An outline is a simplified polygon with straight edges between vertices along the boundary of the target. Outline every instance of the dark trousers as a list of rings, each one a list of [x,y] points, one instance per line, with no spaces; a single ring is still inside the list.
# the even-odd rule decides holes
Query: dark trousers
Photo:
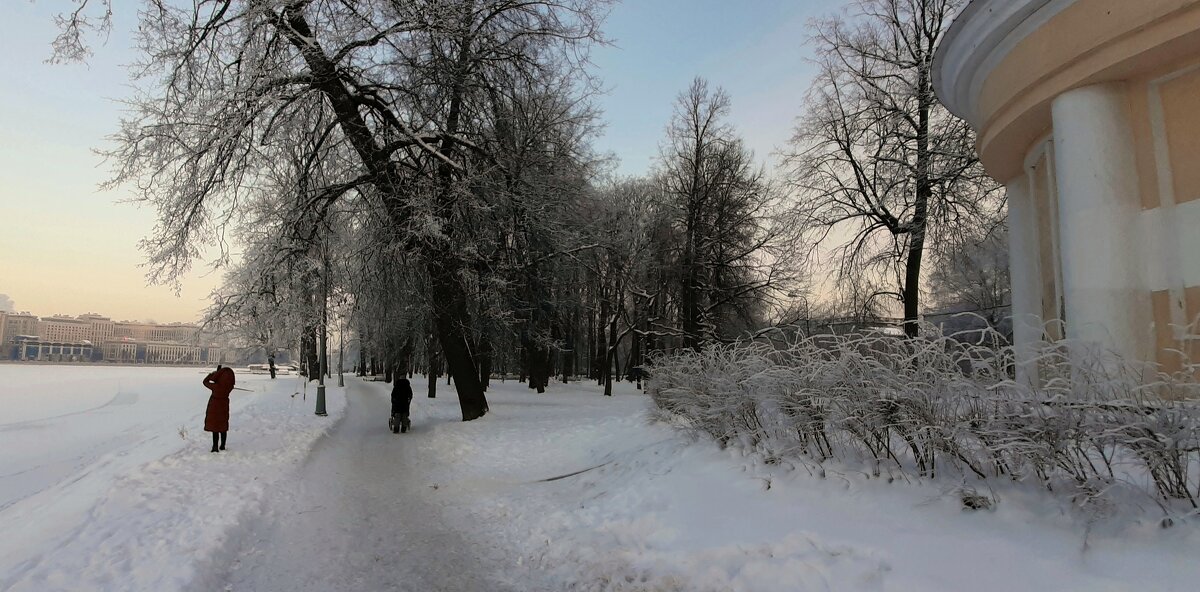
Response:
[[[227,432],[212,432],[213,442],[213,446],[212,451],[214,452],[225,449],[226,438]],[[218,446],[218,441],[219,443],[219,449]]]

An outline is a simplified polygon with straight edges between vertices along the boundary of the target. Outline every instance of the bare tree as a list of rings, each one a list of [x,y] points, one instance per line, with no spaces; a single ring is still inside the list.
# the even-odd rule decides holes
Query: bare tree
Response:
[[[775,223],[776,197],[761,171],[754,167],[751,155],[726,120],[732,102],[722,88],[710,89],[706,80],[696,77],[688,89],[679,96],[660,157],[662,193],[682,237],[677,252],[679,329],[686,345],[694,349],[734,332],[734,327],[754,325],[755,306],[788,280],[777,251],[785,226]]]
[[[107,37],[111,31],[113,21],[112,0],[70,0],[74,6],[71,10],[56,15],[53,21],[60,32],[52,42],[52,53],[48,61],[54,63],[80,62],[92,55],[91,44],[87,37],[92,34]]]
[[[197,0],[186,8],[164,0],[144,0],[138,41],[144,57],[134,66],[140,89],[108,155],[116,167],[112,183],[133,185],[139,201],[157,208],[160,218],[155,233],[144,241],[153,281],[176,281],[205,247],[216,245],[225,253],[224,230],[237,222],[246,203],[281,188],[271,178],[290,178],[293,201],[286,207],[299,235],[315,234],[332,209],[355,196],[366,196],[392,233],[393,247],[411,253],[426,274],[433,327],[459,394],[464,421],[482,416],[488,410],[476,361],[470,295],[475,254],[480,253],[465,225],[482,204],[472,189],[484,173],[504,164],[488,148],[491,91],[511,78],[565,80],[564,91],[576,91],[580,67],[587,44],[599,38],[598,25],[606,0],[431,0],[410,3],[325,0]],[[68,19],[64,33],[68,47],[79,40],[79,27]],[[343,166],[327,166],[335,156]]]
[[[931,69],[935,48],[964,0],[860,0],[846,14],[814,23],[813,36],[820,73],[807,98],[807,110],[792,140],[792,150],[786,159],[799,204],[798,208],[818,243],[835,242],[843,276],[869,270],[903,306],[906,335],[917,335],[923,259],[928,248],[962,228],[985,226],[1002,208],[1002,195],[977,160],[972,129],[944,109],[933,92]]]
[[[985,319],[992,328],[997,327],[1009,311],[1011,292],[1009,275],[1008,234],[1006,225],[999,225],[989,229],[981,229],[968,233],[956,240],[939,260],[929,276],[929,289],[934,301],[941,309],[953,312],[973,312]]]
[[[635,360],[637,348],[638,313],[630,308],[636,308],[638,281],[645,276],[638,269],[645,266],[655,237],[651,234],[655,214],[653,210],[660,191],[655,182],[644,179],[623,179],[601,188],[586,205],[586,215],[579,218],[588,221],[585,230],[589,243],[594,246],[580,260],[592,279],[591,291],[596,303],[594,313],[596,320],[596,363],[599,367],[596,379],[604,386],[604,394],[611,397],[614,378],[620,375],[618,355],[622,341],[632,334],[634,338],[627,364]]]

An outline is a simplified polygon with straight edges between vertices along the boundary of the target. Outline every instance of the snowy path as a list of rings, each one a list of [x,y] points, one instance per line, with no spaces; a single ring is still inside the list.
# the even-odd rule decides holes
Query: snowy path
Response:
[[[1200,535],[1192,527],[1163,532],[1155,523],[1091,534],[1088,552],[1081,551],[1084,528],[1041,493],[1008,493],[995,512],[963,513],[945,483],[894,484],[849,476],[815,480],[804,470],[789,470],[648,421],[649,400],[624,384],[614,397],[602,397],[594,384],[557,385],[541,396],[516,383],[494,384],[487,394],[493,410],[481,420],[462,423],[453,389],[440,386],[438,399],[416,398],[413,433],[395,436],[386,430],[388,384],[348,381],[346,418],[322,439],[294,476],[277,482],[260,517],[242,525],[224,570],[217,570],[204,589],[249,592],[340,590],[657,592],[668,591],[940,591],[1005,592],[1009,590],[1167,591],[1192,589],[1200,570],[1193,553]]]
[[[439,399],[435,408],[414,416],[415,424],[410,434],[394,435],[386,430],[389,385],[348,381],[347,412],[341,424],[319,441],[289,491],[283,487],[269,503],[262,523],[254,526],[231,568],[227,590],[244,591],[411,590],[434,591],[507,590],[504,586],[488,577],[501,571],[495,552],[476,545],[453,526],[458,509],[436,490],[427,479],[439,457],[422,454],[417,440],[425,438],[437,423],[460,421],[451,402]],[[431,407],[422,400],[414,406]]]

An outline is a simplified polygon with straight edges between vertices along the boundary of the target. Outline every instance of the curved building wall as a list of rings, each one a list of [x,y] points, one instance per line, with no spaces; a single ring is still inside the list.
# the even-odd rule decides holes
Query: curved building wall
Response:
[[[1015,331],[1018,344],[1062,337],[1055,327],[1065,322],[1066,336],[1099,342],[1131,358],[1158,362],[1164,370],[1180,369],[1186,357],[1200,362],[1200,341],[1187,326],[1200,317],[1200,0],[974,0],[963,11],[940,46],[935,65],[935,84],[942,101],[977,130],[980,156],[990,173],[1008,186]],[[1035,369],[1025,364],[1023,374],[1036,375]]]

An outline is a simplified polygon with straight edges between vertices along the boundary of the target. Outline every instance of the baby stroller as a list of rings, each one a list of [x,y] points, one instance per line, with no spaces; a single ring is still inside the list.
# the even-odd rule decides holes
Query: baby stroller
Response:
[[[388,424],[393,433],[406,433],[411,425],[409,415],[411,402],[413,398],[413,393],[409,381],[405,378],[396,378],[391,394],[391,411]]]
[[[407,432],[411,424],[408,415],[397,413],[392,413],[389,417],[389,429],[394,433],[398,433]]]

